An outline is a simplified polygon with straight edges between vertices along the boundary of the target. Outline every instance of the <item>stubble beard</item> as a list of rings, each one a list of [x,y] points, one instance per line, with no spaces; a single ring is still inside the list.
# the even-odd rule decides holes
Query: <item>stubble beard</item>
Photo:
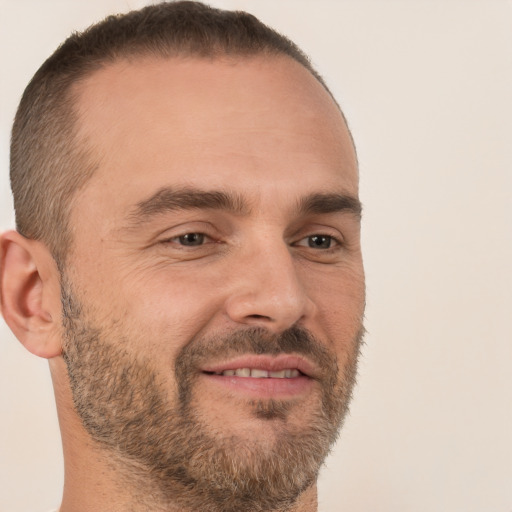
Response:
[[[152,367],[150,357],[137,357],[124,350],[125,337],[113,329],[100,329],[87,319],[86,313],[71,292],[70,286],[64,283],[62,291],[64,339],[64,359],[67,366],[75,409],[88,433],[101,449],[109,453],[117,471],[140,505],[149,506],[151,501],[180,510],[211,512],[265,512],[290,510],[303,492],[315,484],[321,466],[337,437],[348,408],[355,379],[358,355],[363,333],[362,325],[355,339],[347,341],[347,359],[342,369],[338,368],[335,356],[304,329],[292,328],[279,335],[271,335],[263,329],[243,329],[223,336],[193,339],[180,350],[175,362],[176,393],[173,400]],[[273,440],[269,443],[243,438],[230,431],[228,417],[225,430],[213,429],[199,409],[194,394],[199,366],[217,355],[228,356],[251,353],[275,355],[285,352],[300,354],[313,360],[323,372],[318,382],[321,386],[321,398],[316,409],[309,414],[307,425],[298,426],[287,419],[301,407],[289,401],[261,400],[249,403],[255,422],[272,422]]]

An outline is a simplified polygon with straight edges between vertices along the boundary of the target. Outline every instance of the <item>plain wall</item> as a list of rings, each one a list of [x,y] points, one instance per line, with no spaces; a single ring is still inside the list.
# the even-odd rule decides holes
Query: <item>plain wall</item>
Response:
[[[512,512],[512,98],[512,2],[504,0],[214,0],[212,6],[247,9],[300,44],[319,68],[345,111],[357,143],[361,170],[361,196],[365,206],[363,238],[368,287],[367,334],[352,410],[338,444],[322,473],[320,484],[320,512],[384,512]],[[59,505],[63,476],[60,440],[47,362],[26,352],[0,319],[0,512],[44,512]],[[145,5],[143,1],[99,0],[0,0],[0,229],[13,227],[12,206],[8,183],[8,139],[14,112],[23,88],[41,63],[73,29],[80,29],[110,13]]]

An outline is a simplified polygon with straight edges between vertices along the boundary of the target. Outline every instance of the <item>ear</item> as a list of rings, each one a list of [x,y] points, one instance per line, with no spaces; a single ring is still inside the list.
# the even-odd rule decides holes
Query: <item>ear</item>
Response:
[[[46,246],[40,242],[28,239],[13,230],[0,234],[0,305],[5,321],[22,344],[31,352],[41,357],[51,358],[61,354],[62,350],[60,334],[61,330],[60,324],[61,314],[59,271],[55,262]]]

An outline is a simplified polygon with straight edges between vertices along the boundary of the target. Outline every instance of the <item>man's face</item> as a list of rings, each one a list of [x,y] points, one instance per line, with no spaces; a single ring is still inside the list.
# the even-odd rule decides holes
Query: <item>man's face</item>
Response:
[[[358,182],[354,151],[343,118],[326,91],[306,70],[290,59],[257,57],[249,60],[172,60],[150,59],[118,62],[93,74],[79,86],[79,135],[98,164],[94,176],[76,196],[72,208],[73,246],[66,264],[63,295],[65,307],[65,351],[76,408],[92,437],[133,467],[144,466],[145,473],[184,489],[217,487],[222,502],[222,485],[238,475],[251,484],[242,493],[272,493],[279,485],[287,491],[278,497],[283,503],[314,482],[319,467],[335,437],[349,399],[362,329],[364,281],[359,239]]]

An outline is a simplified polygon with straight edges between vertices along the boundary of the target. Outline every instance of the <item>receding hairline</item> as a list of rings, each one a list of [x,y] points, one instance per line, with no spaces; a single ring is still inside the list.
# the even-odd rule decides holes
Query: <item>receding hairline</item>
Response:
[[[103,83],[100,87],[109,87],[113,79],[123,81],[122,73],[126,70],[130,73],[130,68],[135,69],[139,66],[153,65],[158,69],[159,63],[170,64],[163,72],[166,80],[173,72],[172,66],[176,63],[176,76],[180,77],[184,69],[179,66],[191,64],[192,69],[195,64],[204,62],[215,68],[217,64],[234,68],[238,67],[243,73],[245,64],[262,62],[264,67],[272,69],[276,63],[275,68],[281,76],[285,74],[280,71],[287,67],[279,64],[284,62],[291,66],[292,73],[298,72],[295,76],[291,76],[284,81],[290,82],[290,89],[299,81],[304,84],[304,88],[309,88],[308,95],[317,97],[321,102],[319,112],[323,112],[327,115],[338,118],[343,131],[348,135],[348,140],[353,156],[356,174],[358,170],[357,154],[353,139],[345,117],[340,107],[330,92],[325,86],[310,70],[295,59],[286,54],[262,52],[249,55],[219,55],[215,56],[181,55],[166,57],[150,52],[139,52],[135,54],[126,55],[104,63],[71,85],[68,92],[69,106],[73,115],[73,144],[77,146],[89,144],[87,154],[94,159],[96,147],[94,141],[94,126],[89,126],[87,131],[93,138],[88,140],[83,140],[82,125],[88,112],[86,103],[89,90],[93,90],[97,84],[96,80]],[[101,74],[114,72],[106,80],[102,80]],[[171,100],[179,102],[179,96]],[[194,79],[188,77],[183,83]],[[200,73],[202,69],[198,68],[195,72]],[[100,161],[95,161],[95,168]]]
[[[96,76],[103,73],[108,73],[113,70],[116,74],[127,68],[162,63],[177,63],[177,74],[179,74],[179,66],[184,65],[205,62],[213,65],[217,64],[235,67],[249,62],[274,63],[278,64],[282,62],[287,63],[299,70],[303,70],[310,79],[310,84],[316,84],[322,86],[317,90],[322,90],[337,113],[341,115],[342,121],[351,136],[347,121],[341,108],[333,95],[322,80],[307,67],[288,54],[262,51],[254,54],[240,55],[231,53],[227,54],[210,55],[180,54],[165,56],[150,51],[132,53],[125,55],[121,55],[116,58],[103,62],[75,80],[69,86],[66,96],[68,106],[76,114],[80,113],[76,110],[88,85],[94,82]],[[354,145],[352,137],[350,142]],[[75,118],[75,122],[80,120]]]

